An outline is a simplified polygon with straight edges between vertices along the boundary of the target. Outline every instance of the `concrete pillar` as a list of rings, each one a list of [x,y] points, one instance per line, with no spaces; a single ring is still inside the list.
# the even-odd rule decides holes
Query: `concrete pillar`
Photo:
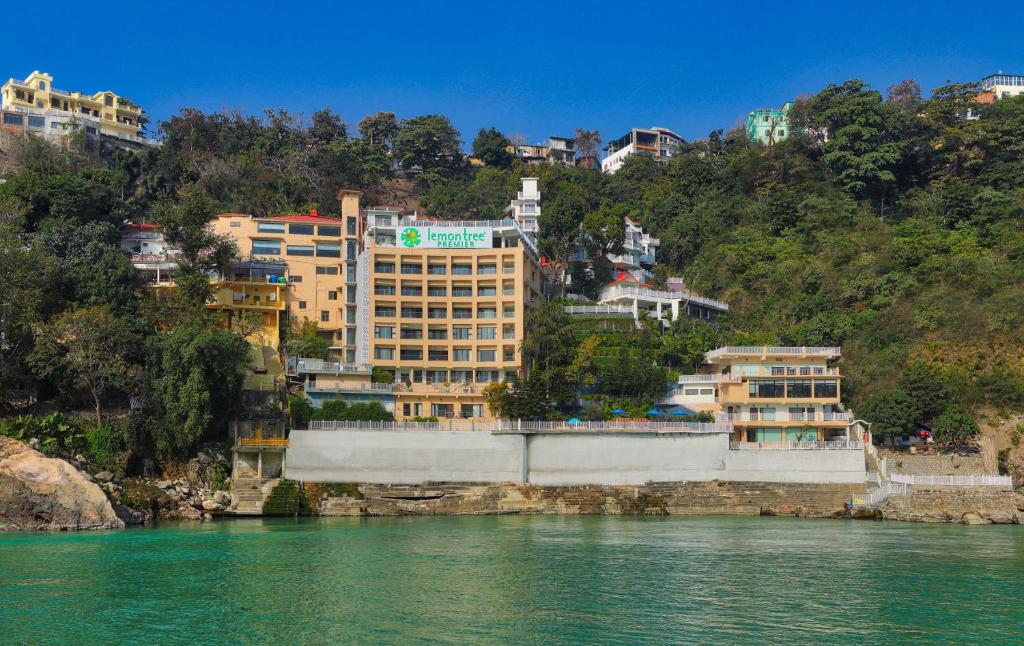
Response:
[[[663,311],[663,304],[660,300],[656,302],[656,309],[657,317],[659,321],[662,319]]]
[[[257,474],[257,478],[260,482],[262,479],[262,450],[258,450]]]
[[[521,458],[522,472],[521,479],[522,483],[529,483],[529,441],[530,435],[524,435],[519,436],[522,438],[522,451]]]
[[[634,297],[632,304],[632,309],[633,315],[635,320],[639,321],[639,310],[638,299]]]

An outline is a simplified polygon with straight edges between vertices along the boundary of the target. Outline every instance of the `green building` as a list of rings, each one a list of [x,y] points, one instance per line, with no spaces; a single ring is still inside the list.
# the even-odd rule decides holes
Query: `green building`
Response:
[[[757,109],[749,114],[746,123],[746,130],[748,138],[752,141],[759,141],[765,145],[770,145],[786,138],[791,133],[787,115],[792,103],[788,102],[782,108],[777,110],[766,108]]]

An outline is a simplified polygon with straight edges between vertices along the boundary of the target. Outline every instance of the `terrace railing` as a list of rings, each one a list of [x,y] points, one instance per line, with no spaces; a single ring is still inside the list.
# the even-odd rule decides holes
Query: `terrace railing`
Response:
[[[678,422],[632,421],[581,422],[577,423],[515,420],[485,420],[452,418],[434,422],[413,422],[309,421],[308,430],[365,430],[388,431],[479,431],[495,433],[523,434],[572,433],[697,433],[701,434],[718,433],[732,433],[733,427],[727,424]]]
[[[893,473],[890,477],[891,482],[909,485],[929,486],[989,486],[1012,487],[1012,478],[1008,476],[980,475],[929,475],[899,474]]]
[[[858,441],[838,440],[828,441],[806,441],[752,442],[730,441],[730,450],[863,450],[863,443]]]

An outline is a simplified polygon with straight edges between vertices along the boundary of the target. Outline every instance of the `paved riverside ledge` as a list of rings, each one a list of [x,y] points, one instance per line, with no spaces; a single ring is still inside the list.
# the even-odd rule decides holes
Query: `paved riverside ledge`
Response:
[[[608,433],[693,433],[704,434],[715,433],[730,434],[735,429],[731,423],[664,422],[656,421],[613,421],[572,423],[559,421],[551,422],[543,421],[499,420],[479,421],[471,419],[448,419],[435,422],[401,422],[325,421],[310,421],[306,430],[311,431],[351,430],[368,431],[470,431],[512,434],[575,433],[589,434]]]

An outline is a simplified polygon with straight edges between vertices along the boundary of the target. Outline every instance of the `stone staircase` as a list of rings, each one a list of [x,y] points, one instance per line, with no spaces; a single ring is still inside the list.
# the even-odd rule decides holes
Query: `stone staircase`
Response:
[[[270,481],[262,486],[256,479],[250,480],[239,480],[234,482],[231,492],[232,504],[229,511],[237,515],[262,515],[264,506],[265,495],[268,485],[272,488],[276,481]]]

